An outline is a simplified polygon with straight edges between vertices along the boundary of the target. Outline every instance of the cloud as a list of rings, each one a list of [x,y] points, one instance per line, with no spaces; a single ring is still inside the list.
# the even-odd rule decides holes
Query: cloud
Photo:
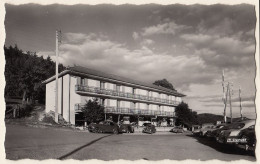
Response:
[[[43,56],[43,57],[45,60],[48,56],[51,57],[52,61],[54,59],[55,53],[56,52],[50,51],[41,51],[35,54],[38,56]]]
[[[210,82],[212,78],[212,74],[204,71],[204,62],[197,56],[184,55],[176,57],[166,53],[157,53],[145,46],[140,48],[131,50],[124,45],[104,38],[97,35],[94,37],[87,35],[69,34],[74,41],[68,41],[60,46],[60,62],[67,66],[73,66],[74,64],[84,66],[114,74],[125,76],[139,80],[149,82],[151,83],[159,79],[166,78],[173,83],[177,90],[183,87],[187,87],[191,82],[196,83],[206,83]],[[148,45],[153,43],[153,41],[148,39],[143,42]],[[200,75],[196,73],[200,71]]]
[[[200,34],[201,33],[206,33],[210,35],[216,35],[216,34],[220,36],[225,36],[233,33],[233,26],[235,26],[235,21],[234,21],[231,19],[226,17],[217,24],[211,27],[208,26],[204,20],[203,20],[199,23],[197,28]]]
[[[141,45],[147,46],[150,45],[154,44],[154,41],[150,39],[144,39],[141,43]]]
[[[245,65],[252,66],[252,62],[254,61],[253,55],[255,51],[255,47],[254,43],[247,41],[238,40],[236,37],[230,37],[226,36],[222,37],[217,35],[199,34],[184,34],[179,37],[189,43],[188,47],[190,47],[194,49],[196,55],[200,56],[205,62],[205,64],[210,66],[214,66],[218,68],[238,68],[242,66],[240,65]]]
[[[142,34],[143,36],[147,36],[159,34],[169,34],[174,35],[179,32],[183,30],[191,28],[190,26],[184,25],[179,25],[174,22],[165,22],[167,23],[159,24],[152,26],[146,27],[141,30],[143,30]]]
[[[139,34],[137,32],[133,32],[132,38],[133,36],[134,40],[137,40],[139,38]]]

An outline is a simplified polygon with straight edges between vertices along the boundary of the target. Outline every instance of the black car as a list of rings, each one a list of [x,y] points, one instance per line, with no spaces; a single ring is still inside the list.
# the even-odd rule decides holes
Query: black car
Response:
[[[134,133],[134,126],[133,126],[130,124],[121,124],[119,128],[119,132],[122,133]]]
[[[145,133],[147,133],[152,134],[156,132],[156,130],[155,126],[150,123],[145,123],[143,124],[144,128],[142,132]]]
[[[90,132],[97,133],[111,133],[118,134],[119,132],[119,126],[115,123],[111,121],[105,121],[103,122],[98,123],[100,124],[95,124],[93,123],[88,126],[89,133]]]
[[[255,128],[254,124],[253,126],[251,126],[243,130],[242,129],[238,135],[238,138],[244,140],[246,141],[243,143],[241,143],[239,144],[244,145],[246,150],[253,150],[255,149],[256,141]]]

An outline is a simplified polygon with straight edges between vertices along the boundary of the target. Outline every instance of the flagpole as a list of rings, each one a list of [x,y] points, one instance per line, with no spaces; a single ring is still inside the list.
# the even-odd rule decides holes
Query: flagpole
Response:
[[[56,30],[56,88],[55,103],[55,122],[58,123],[58,104],[59,106],[58,101],[58,96],[59,98],[58,93],[58,68],[59,62],[58,58],[59,54],[59,35],[60,31]]]

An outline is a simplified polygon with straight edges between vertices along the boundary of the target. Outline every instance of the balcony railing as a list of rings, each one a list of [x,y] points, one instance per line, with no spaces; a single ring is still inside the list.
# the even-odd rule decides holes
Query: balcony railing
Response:
[[[135,99],[147,101],[156,102],[158,102],[173,105],[177,105],[181,102],[165,99],[160,99],[162,98],[148,96],[136,94],[129,93],[118,91],[106,89],[102,89],[98,87],[94,87],[79,85],[75,85],[75,90],[78,91],[89,92],[104,95],[116,96],[121,97]]]
[[[105,113],[119,114],[123,114],[138,115],[142,115],[159,116],[171,117],[175,116],[175,112],[158,111],[151,110],[145,109],[139,109],[123,108],[119,108],[111,106],[105,106],[104,105]],[[79,104],[75,104],[75,111],[81,111],[81,110],[84,106],[85,105]]]

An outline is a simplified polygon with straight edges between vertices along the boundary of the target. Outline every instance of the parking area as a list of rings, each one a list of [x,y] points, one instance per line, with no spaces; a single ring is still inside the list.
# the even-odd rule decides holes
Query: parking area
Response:
[[[48,128],[38,128],[15,125],[7,125],[6,139],[5,142],[6,158],[14,160],[27,158],[34,159],[73,159],[84,160],[89,159],[112,160],[120,159],[131,160],[136,160],[140,159],[149,160],[161,160],[165,159],[178,160],[192,159],[197,160],[208,160],[215,159],[227,161],[245,159],[243,160],[256,161],[255,157],[242,149],[233,149],[204,138],[196,137],[189,133],[177,134],[166,132],[160,132],[153,134],[144,134],[140,133],[115,135],[111,134],[101,134],[91,133],[84,131],[56,130]]]

